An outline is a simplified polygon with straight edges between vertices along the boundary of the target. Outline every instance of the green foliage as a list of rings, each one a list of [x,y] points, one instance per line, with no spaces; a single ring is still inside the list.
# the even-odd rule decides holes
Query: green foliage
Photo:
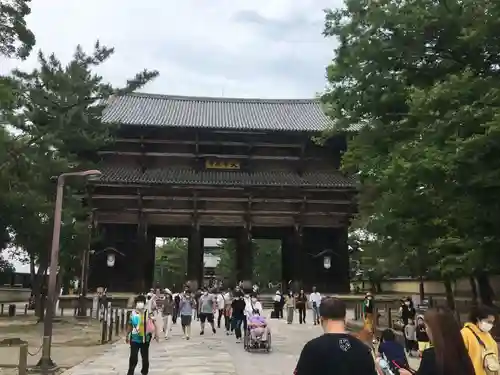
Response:
[[[0,3],[0,54],[6,57],[17,57],[23,59],[27,58],[35,44],[35,36],[27,27],[25,18],[31,11],[29,6],[30,0],[2,0]]]
[[[65,66],[53,55],[47,56],[40,51],[38,57],[39,67],[30,72],[14,71],[7,81],[11,91],[10,100],[1,103],[2,117],[11,128],[3,127],[0,134],[0,206],[8,230],[12,235],[12,243],[29,254],[30,260],[39,265],[39,273],[45,272],[49,263],[48,254],[52,238],[53,216],[56,186],[53,177],[65,172],[98,168],[96,151],[104,145],[113,141],[115,126],[101,124],[101,115],[107,100],[113,95],[132,91],[142,86],[158,75],[156,71],[144,71],[138,74],[123,87],[115,88],[93,71],[112,56],[113,49],[102,46],[97,42],[92,53],[86,53],[78,45],[72,60]],[[61,272],[73,274],[78,270],[82,252],[87,246],[89,236],[87,226],[89,213],[78,194],[84,193],[85,182],[77,179],[68,179],[65,186],[60,248]],[[11,132],[12,127],[16,135]]]
[[[500,57],[496,34],[500,24],[500,3],[485,0],[404,2],[391,0],[367,1],[346,0],[343,9],[327,11],[324,35],[340,40],[335,59],[327,70],[329,88],[322,98],[329,113],[337,122],[337,131],[359,122],[366,125],[352,137],[342,167],[349,172],[358,172],[363,186],[360,198],[360,226],[374,234],[379,248],[391,249],[384,259],[407,266],[415,274],[451,279],[484,270],[499,271],[498,247],[500,243],[496,228],[500,225],[500,200],[496,192],[499,180],[500,162],[495,156],[500,152],[500,98],[498,86]]]
[[[159,282],[162,285],[170,287],[183,285],[186,279],[188,247],[188,241],[183,238],[167,238],[169,239],[164,239],[161,245],[156,247],[155,274],[155,280]]]
[[[0,255],[0,285],[3,285],[10,282],[11,277],[15,270],[14,266]]]
[[[252,248],[254,252],[253,265],[253,281],[262,286],[266,286],[270,281],[274,283],[281,281],[281,244],[279,240],[272,240],[256,239],[252,241]],[[224,239],[219,242],[220,254],[220,261],[216,270],[216,274],[225,280],[227,285],[234,285],[240,280],[236,280],[237,275],[236,270],[236,241],[233,239]]]

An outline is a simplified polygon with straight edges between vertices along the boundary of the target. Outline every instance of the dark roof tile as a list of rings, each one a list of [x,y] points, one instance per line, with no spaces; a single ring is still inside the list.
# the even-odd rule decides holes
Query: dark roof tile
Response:
[[[334,123],[324,112],[319,100],[309,99],[274,100],[218,98],[175,96],[135,93],[110,98],[101,120],[105,123],[115,123],[126,125],[205,128],[256,131],[281,131],[320,132],[333,127]]]
[[[295,173],[275,171],[250,173],[239,171],[208,171],[208,170],[197,172],[193,170],[185,169],[147,169],[144,173],[139,169],[127,167],[117,167],[107,166],[101,169],[103,173],[97,180],[104,183],[135,184],[152,184],[201,185],[238,186],[270,186],[305,187],[328,188],[333,187],[352,188],[356,187],[356,183],[355,179],[349,177],[345,177],[337,173],[307,173],[301,176]]]

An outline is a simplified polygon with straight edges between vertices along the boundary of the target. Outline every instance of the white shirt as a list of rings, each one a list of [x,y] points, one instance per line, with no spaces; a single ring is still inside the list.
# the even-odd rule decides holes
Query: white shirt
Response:
[[[223,295],[219,293],[216,298],[217,306],[218,309],[220,310],[224,309],[225,301]]]
[[[315,292],[310,294],[309,299],[310,303],[316,303],[317,306],[319,306],[321,302],[321,294],[319,292]]]
[[[263,310],[262,305],[259,301],[251,302],[251,300],[249,300],[245,307],[245,316],[248,318],[254,315],[253,310],[257,310],[259,313],[259,315],[262,315]]]
[[[280,294],[276,294],[273,299],[274,299],[274,302],[280,302],[281,300],[281,296]]]

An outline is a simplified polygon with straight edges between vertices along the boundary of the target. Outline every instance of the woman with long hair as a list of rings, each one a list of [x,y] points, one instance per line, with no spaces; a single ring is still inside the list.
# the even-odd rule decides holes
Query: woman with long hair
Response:
[[[416,373],[418,375],[475,375],[475,371],[465,345],[460,331],[460,327],[454,316],[449,310],[443,309],[430,309],[425,313],[424,318],[425,326],[432,346],[422,352],[422,358],[419,369]],[[405,369],[400,369],[400,375],[409,375],[412,373]]]

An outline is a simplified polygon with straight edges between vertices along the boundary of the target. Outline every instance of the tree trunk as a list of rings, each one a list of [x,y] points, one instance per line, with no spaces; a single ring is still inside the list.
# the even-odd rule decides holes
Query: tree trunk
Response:
[[[43,321],[45,312],[45,301],[46,295],[43,294],[44,288],[45,278],[47,266],[46,264],[40,264],[39,268],[35,272],[35,261],[34,257],[30,257],[30,276],[32,291],[35,303],[35,314],[38,318],[38,322]]]
[[[445,279],[444,283],[443,281],[445,287],[445,291],[447,303],[448,308],[454,311],[456,309],[455,302],[454,294],[451,282],[449,279]]]
[[[380,281],[379,280],[376,284],[377,288],[377,293],[379,294],[383,292],[382,289],[382,285]]]
[[[488,275],[485,273],[481,272],[476,275],[478,284],[480,300],[482,304],[489,306],[493,306],[493,304],[494,294],[490,284]]]
[[[469,281],[471,289],[472,297],[472,303],[473,305],[477,305],[478,303],[478,292],[477,287],[476,280],[473,275],[469,276]]]
[[[424,279],[422,275],[420,275],[419,278],[419,294],[421,304],[424,301],[425,297]]]

